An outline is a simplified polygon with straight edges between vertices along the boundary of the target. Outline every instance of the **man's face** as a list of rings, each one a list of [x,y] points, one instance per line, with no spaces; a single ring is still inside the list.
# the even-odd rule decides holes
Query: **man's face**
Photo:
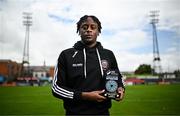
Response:
[[[87,45],[91,45],[96,43],[97,36],[99,35],[98,26],[96,22],[95,23],[91,17],[88,17],[86,21],[81,24],[80,28],[79,33],[83,42]]]

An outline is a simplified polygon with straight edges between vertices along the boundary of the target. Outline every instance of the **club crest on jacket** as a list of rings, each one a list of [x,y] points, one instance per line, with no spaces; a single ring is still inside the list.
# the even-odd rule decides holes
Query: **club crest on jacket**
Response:
[[[109,64],[107,60],[101,60],[102,68],[103,70],[107,70],[109,68]]]

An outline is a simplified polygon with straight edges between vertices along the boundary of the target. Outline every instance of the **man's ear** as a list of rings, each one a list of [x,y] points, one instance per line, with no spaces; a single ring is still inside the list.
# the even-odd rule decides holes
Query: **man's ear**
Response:
[[[98,31],[97,35],[98,37],[100,33]]]

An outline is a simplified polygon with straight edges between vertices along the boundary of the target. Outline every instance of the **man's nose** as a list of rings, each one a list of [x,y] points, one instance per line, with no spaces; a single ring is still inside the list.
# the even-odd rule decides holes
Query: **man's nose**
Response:
[[[92,28],[89,26],[87,30],[88,32],[92,31]]]

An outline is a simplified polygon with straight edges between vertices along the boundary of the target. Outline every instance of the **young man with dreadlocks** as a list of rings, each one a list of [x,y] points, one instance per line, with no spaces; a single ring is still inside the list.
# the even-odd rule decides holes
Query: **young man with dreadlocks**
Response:
[[[96,41],[97,37],[101,31],[101,24],[98,18],[94,16],[84,15],[86,16],[81,17],[77,24],[77,33],[81,36],[81,41],[79,41],[71,48],[62,51],[58,59],[57,65],[55,69],[55,74],[52,86],[52,92],[55,97],[62,99],[64,103],[64,107],[66,111],[66,115],[105,115],[109,115],[109,109],[111,106],[111,100],[103,96],[104,91],[104,87],[103,80],[104,72],[108,70],[118,69],[117,63],[113,52],[102,47],[101,43]],[[118,71],[119,85],[118,92],[120,95],[120,97],[115,99],[118,101],[122,100],[124,95],[124,87],[119,70]]]

